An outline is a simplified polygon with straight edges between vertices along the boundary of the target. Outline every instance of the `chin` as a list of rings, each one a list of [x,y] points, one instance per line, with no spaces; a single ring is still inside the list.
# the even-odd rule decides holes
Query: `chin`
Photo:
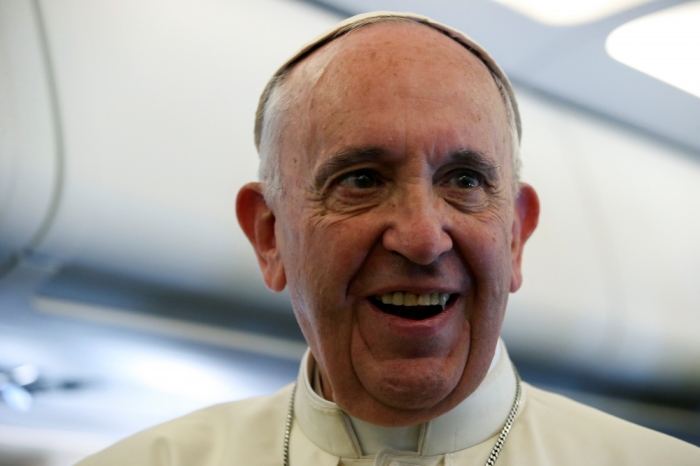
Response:
[[[435,372],[435,364],[431,361],[416,362],[412,361],[406,361],[411,367],[407,369],[398,367],[384,372],[381,379],[365,384],[365,387],[370,394],[381,403],[388,407],[400,410],[415,411],[430,410],[445,401],[456,387],[461,377],[461,373],[448,376]],[[423,365],[427,366],[425,370],[421,370]]]

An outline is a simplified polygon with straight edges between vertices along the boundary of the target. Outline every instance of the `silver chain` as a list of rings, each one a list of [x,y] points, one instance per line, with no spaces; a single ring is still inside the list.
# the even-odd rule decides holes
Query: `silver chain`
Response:
[[[295,382],[293,387],[286,420],[284,436],[283,457],[283,466],[289,466],[289,452],[290,438],[292,423],[294,407],[295,394],[297,386],[297,383]]]
[[[490,454],[485,466],[494,466],[499,455],[505,443],[507,437],[511,429],[520,405],[522,391],[521,388],[521,380],[517,370],[514,365],[513,368],[516,378],[516,393],[514,401],[505,423]],[[290,438],[293,416],[295,395],[297,384],[295,383],[293,387],[287,415],[284,435],[283,458],[283,466],[289,466],[289,454]]]
[[[507,437],[511,429],[520,405],[522,389],[521,388],[521,382],[519,373],[513,364],[513,369],[516,379],[516,393],[514,401],[503,428],[500,433],[485,465],[488,466],[494,466],[495,463],[505,443]]]

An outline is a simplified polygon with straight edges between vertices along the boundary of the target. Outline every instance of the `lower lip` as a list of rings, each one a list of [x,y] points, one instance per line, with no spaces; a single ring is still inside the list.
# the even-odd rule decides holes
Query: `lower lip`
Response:
[[[459,297],[450,300],[443,311],[438,314],[423,320],[415,320],[403,318],[392,314],[385,313],[373,304],[371,300],[367,299],[369,305],[373,312],[375,318],[378,319],[378,324],[388,327],[388,330],[396,334],[412,338],[421,338],[432,337],[439,334],[448,328],[454,325],[454,320],[458,306],[461,299]]]

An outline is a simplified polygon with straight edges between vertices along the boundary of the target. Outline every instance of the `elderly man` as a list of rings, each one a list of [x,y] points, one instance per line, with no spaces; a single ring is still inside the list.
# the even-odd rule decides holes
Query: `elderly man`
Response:
[[[256,138],[261,158],[261,182],[244,185],[237,200],[238,219],[256,252],[266,285],[274,291],[289,290],[294,310],[309,346],[297,383],[269,397],[211,407],[141,433],[81,463],[85,465],[410,465],[533,464],[581,465],[700,464],[700,449],[521,383],[499,336],[509,293],[520,288],[523,245],[537,225],[539,205],[534,189],[518,180],[520,121],[513,92],[502,71],[483,49],[461,33],[422,17],[385,13],[352,18],[303,49],[276,73],[263,93],[257,117]]]

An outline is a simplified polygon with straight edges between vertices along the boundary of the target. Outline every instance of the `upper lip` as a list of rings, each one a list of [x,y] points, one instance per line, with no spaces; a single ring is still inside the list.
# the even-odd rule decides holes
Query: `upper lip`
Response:
[[[458,288],[442,285],[420,284],[410,284],[407,283],[403,284],[395,284],[377,287],[367,294],[367,297],[381,296],[385,294],[396,292],[403,292],[412,293],[418,295],[435,293],[458,294],[462,293]]]

